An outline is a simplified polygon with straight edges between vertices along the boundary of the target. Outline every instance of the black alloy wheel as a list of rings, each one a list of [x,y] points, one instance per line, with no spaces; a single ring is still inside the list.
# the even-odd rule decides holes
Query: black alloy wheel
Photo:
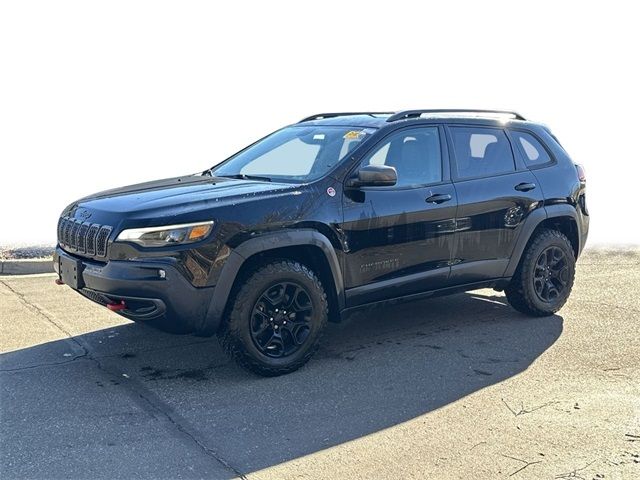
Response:
[[[571,292],[575,276],[575,252],[572,244],[565,235],[557,230],[547,229],[541,229],[534,236],[523,254],[515,273],[505,291],[509,303],[517,310],[530,316],[544,316],[551,315],[560,310],[567,300]]]
[[[302,285],[291,282],[280,282],[269,287],[260,295],[253,308],[250,321],[251,338],[259,351],[268,357],[279,358],[288,356],[298,351],[308,338],[311,330],[311,320],[313,313],[313,307],[309,293]]]
[[[223,349],[245,368],[264,376],[275,376],[292,372],[306,363],[318,348],[321,337],[328,320],[329,303],[322,283],[316,274],[307,266],[295,261],[283,259],[259,265],[247,274],[234,293],[232,302],[229,306],[227,316],[217,333]]]
[[[560,248],[556,246],[550,246],[541,253],[536,262],[534,272],[534,287],[537,295],[543,302],[552,303],[556,301],[563,293],[567,287],[569,280],[569,268],[565,252]]]

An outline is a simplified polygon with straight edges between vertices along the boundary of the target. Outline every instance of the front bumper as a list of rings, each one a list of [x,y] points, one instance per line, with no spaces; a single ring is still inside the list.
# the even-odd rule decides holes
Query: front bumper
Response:
[[[146,261],[123,261],[113,260],[103,263],[72,255],[57,246],[54,256],[54,268],[63,281],[89,299],[104,306],[122,305],[123,309],[118,309],[117,313],[127,318],[138,321],[163,319],[163,323],[174,323],[177,331],[192,331],[204,324],[214,287],[195,288],[173,265],[160,262]],[[68,266],[73,264],[73,276],[69,276]]]

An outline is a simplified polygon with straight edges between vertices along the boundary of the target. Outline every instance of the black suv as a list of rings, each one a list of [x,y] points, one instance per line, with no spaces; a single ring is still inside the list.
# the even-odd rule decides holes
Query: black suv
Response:
[[[535,317],[553,314],[565,304],[574,282],[575,262],[586,241],[589,221],[585,198],[585,180],[582,168],[574,163],[547,127],[527,121],[515,112],[464,110],[413,110],[394,113],[335,113],[314,115],[267,136],[205,172],[101,192],[72,203],[63,212],[58,225],[58,244],[54,260],[59,285],[65,283],[85,296],[130,319],[150,323],[167,330],[208,335],[217,333],[225,350],[247,368],[264,375],[287,374],[307,362],[317,348],[326,321],[338,321],[352,309],[393,299],[414,299],[487,287],[503,291],[516,310]]]

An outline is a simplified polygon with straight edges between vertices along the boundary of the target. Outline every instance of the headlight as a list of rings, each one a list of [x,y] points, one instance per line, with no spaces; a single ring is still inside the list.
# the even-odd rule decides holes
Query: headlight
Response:
[[[146,247],[156,247],[192,243],[203,239],[212,231],[214,221],[203,222],[153,227],[140,228],[123,230],[118,236],[116,241],[124,241],[133,242]]]

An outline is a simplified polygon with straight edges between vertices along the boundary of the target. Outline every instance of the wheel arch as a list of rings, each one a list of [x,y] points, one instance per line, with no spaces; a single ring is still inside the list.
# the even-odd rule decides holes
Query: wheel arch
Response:
[[[235,248],[228,257],[222,270],[202,325],[197,329],[199,334],[209,335],[214,333],[219,327],[229,300],[234,291],[248,274],[265,261],[281,259],[293,260],[305,265],[317,274],[326,291],[329,302],[329,320],[335,322],[340,321],[340,314],[345,305],[342,272],[334,247],[326,236],[314,230],[294,230],[264,234],[250,239]]]
[[[564,234],[570,241],[576,260],[581,252],[580,235],[577,218],[577,214],[574,208],[567,204],[558,204],[539,209],[534,212],[528,220],[523,231],[519,237],[515,247],[510,261],[503,276],[508,278],[514,275],[523,255],[527,248],[540,230],[545,229],[551,229],[556,230]]]

